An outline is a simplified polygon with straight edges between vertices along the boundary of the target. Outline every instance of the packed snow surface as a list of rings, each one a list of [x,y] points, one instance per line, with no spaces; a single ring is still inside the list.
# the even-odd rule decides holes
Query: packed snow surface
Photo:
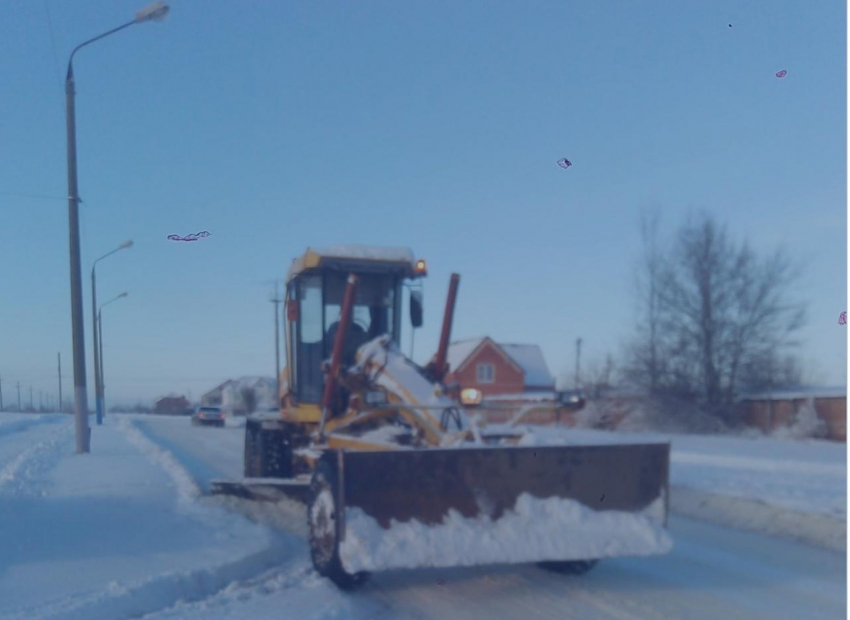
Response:
[[[440,525],[427,526],[418,521],[394,522],[386,530],[359,508],[347,508],[345,537],[340,546],[340,560],[350,573],[398,568],[465,566],[501,563],[524,563],[549,560],[574,560],[624,556],[641,556],[668,553],[672,547],[672,540],[660,524],[664,511],[663,496],[641,513],[592,510],[573,500],[558,498],[539,499],[522,493],[513,509],[494,521],[486,516],[469,519],[452,510]]]
[[[357,260],[368,260],[392,262],[406,262],[412,264],[415,260],[412,250],[406,247],[396,246],[376,246],[357,244],[340,244],[316,248],[312,247],[308,248],[307,252],[323,257],[334,258],[345,258]],[[303,270],[304,254],[293,261],[287,275],[287,280],[296,273]]]
[[[378,246],[359,244],[339,244],[335,245],[327,246],[316,248],[309,248],[309,250],[321,256],[334,257],[354,258],[358,259],[392,261],[403,261],[414,262],[414,256],[411,248],[400,246]]]

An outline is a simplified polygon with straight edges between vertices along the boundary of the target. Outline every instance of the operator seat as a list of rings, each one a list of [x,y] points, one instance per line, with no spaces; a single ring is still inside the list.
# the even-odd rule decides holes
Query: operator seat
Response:
[[[345,366],[349,366],[354,365],[356,353],[360,346],[368,342],[369,337],[365,330],[357,323],[353,321],[349,326],[343,348],[342,363]],[[329,358],[332,353],[334,341],[339,327],[339,321],[332,324],[328,330],[326,337],[326,345]]]

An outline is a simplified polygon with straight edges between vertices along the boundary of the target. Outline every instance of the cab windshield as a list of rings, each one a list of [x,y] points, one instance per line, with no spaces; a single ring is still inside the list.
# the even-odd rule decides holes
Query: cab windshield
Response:
[[[348,274],[344,272],[329,272],[322,275],[305,275],[291,285],[290,299],[297,295],[299,308],[297,321],[292,321],[290,337],[295,344],[292,364],[297,378],[295,388],[301,402],[319,402],[324,384],[321,363],[331,356],[335,336],[338,329]],[[396,343],[400,343],[400,295],[401,277],[394,274],[358,274],[359,281],[352,314],[352,321],[349,327],[343,352],[343,364],[353,364],[358,347],[380,335],[389,334]]]

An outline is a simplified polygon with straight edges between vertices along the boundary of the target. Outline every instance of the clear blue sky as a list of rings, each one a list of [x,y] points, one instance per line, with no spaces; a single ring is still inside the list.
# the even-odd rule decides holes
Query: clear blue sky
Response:
[[[417,359],[435,350],[449,273],[463,274],[453,336],[540,343],[554,374],[571,373],[575,338],[582,337],[587,362],[617,353],[634,328],[633,265],[640,251],[638,221],[642,209],[660,208],[669,231],[694,209],[708,209],[763,252],[782,244],[806,267],[799,293],[808,301],[809,321],[801,336],[807,372],[817,383],[844,384],[846,369],[845,329],[836,322],[846,303],[845,3],[840,0],[801,2],[514,2],[510,1],[238,2],[175,0],[166,22],[134,26],[82,51],[76,59],[79,163],[89,385],[92,379],[89,270],[93,259],[131,237],[136,246],[98,264],[99,301],[127,290],[131,296],[104,309],[106,383],[113,402],[190,391],[195,398],[221,380],[238,375],[271,374],[274,367],[271,283],[306,246],[348,242],[411,246],[431,267],[426,289],[426,327],[417,333]],[[4,117],[0,126],[0,364],[5,400],[14,397],[14,381],[56,394],[56,351],[62,351],[67,396],[72,384],[63,88],[64,67],[73,45],[128,20],[145,0],[17,1],[5,4],[0,22],[0,90]],[[168,242],[165,236],[203,230],[213,236],[192,244]],[[567,171],[554,163],[566,155],[574,165]],[[55,196],[57,200],[18,196],[13,193]]]

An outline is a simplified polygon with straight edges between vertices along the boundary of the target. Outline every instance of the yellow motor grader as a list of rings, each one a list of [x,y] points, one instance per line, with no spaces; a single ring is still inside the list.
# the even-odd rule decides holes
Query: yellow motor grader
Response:
[[[288,269],[285,305],[286,366],[280,377],[279,413],[249,417],[245,427],[244,481],[214,481],[212,491],[263,500],[281,492],[306,500],[312,561],[317,571],[342,587],[351,587],[371,572],[388,569],[530,562],[561,572],[584,573],[602,557],[663,554],[672,545],[666,532],[669,444],[527,445],[519,425],[527,407],[500,429],[486,426],[473,413],[481,406],[480,394],[469,397],[446,383],[447,355],[459,276],[452,274],[437,354],[427,366],[419,366],[400,352],[403,289],[410,288],[408,305],[413,329],[422,325],[422,293],[417,281],[427,275],[426,263],[404,247],[338,246],[308,250]],[[531,408],[575,406],[566,402],[535,405]]]

